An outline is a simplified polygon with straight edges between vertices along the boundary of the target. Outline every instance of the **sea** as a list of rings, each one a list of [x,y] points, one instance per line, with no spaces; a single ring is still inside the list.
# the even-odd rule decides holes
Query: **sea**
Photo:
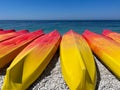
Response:
[[[48,33],[56,29],[57,30],[62,34],[60,35],[62,35],[68,31],[72,29],[73,30],[80,34],[81,34],[87,29],[100,34],[104,29],[108,29],[116,32],[120,32],[120,20],[0,20],[0,28],[7,30],[8,29],[13,29],[17,30],[26,29],[30,31],[34,31],[40,29],[41,29],[46,33]]]

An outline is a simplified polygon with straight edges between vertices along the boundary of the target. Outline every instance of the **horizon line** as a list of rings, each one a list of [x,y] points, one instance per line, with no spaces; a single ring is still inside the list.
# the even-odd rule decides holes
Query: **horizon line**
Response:
[[[25,20],[29,20],[27,21],[31,20],[42,21],[89,21],[94,20],[92,21],[100,20],[98,21],[102,20],[100,21],[104,20],[108,21],[113,20],[119,21],[120,19],[1,19],[0,21],[5,20],[5,21],[10,20],[22,20],[20,21]]]

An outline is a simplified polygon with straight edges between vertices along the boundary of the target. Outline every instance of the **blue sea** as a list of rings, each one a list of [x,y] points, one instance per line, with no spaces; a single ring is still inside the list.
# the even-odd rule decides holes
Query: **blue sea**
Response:
[[[0,20],[0,28],[5,29],[15,29],[17,30],[26,29],[30,31],[38,30],[39,29],[43,29],[45,33],[49,33],[51,31],[55,29],[57,29],[62,35],[69,30],[72,29],[77,32],[81,34],[82,32],[83,34],[84,30],[88,29],[92,31],[97,33],[101,33],[103,29],[109,29],[113,31],[120,32],[120,20]]]

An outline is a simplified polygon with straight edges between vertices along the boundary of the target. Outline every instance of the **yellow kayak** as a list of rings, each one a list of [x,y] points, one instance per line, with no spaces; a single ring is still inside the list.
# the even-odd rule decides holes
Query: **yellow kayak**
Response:
[[[120,78],[120,71],[119,73],[120,69],[120,54],[119,56],[120,52],[120,44],[118,43],[117,43],[111,39],[106,37],[102,35],[97,34],[88,30],[86,30],[83,34],[84,38],[85,37],[94,53],[95,53],[106,66],[119,78]]]
[[[83,37],[75,32],[71,30],[70,31],[63,35],[62,40],[60,46],[60,56],[62,72],[64,78],[67,84],[71,90],[93,90],[95,89],[96,81],[96,69],[94,59],[91,51],[87,43]]]
[[[7,71],[3,85],[2,90],[25,90],[36,80],[46,67],[54,55],[59,45],[61,37],[59,33],[56,31],[54,31],[50,33],[40,37],[35,40],[26,47],[13,61],[10,66],[7,70]]]

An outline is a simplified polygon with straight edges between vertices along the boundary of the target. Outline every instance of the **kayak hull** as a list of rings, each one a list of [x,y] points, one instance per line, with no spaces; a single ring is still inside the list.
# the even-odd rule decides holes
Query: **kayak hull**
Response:
[[[63,35],[62,40],[60,46],[60,57],[62,72],[64,78],[67,84],[71,90],[93,90],[95,89],[96,81],[96,69],[94,61],[91,50],[90,49],[87,43],[83,37],[75,32],[71,30],[70,31]]]
[[[118,43],[120,43],[120,33],[114,32],[113,32],[110,30],[104,30],[102,33],[103,35],[108,37],[112,39]]]
[[[119,62],[120,58],[119,54],[120,52],[120,44],[119,44],[115,42],[111,39],[106,37],[92,32],[88,30],[86,30],[83,34],[83,35],[88,42],[92,50],[95,54],[101,61],[101,62],[105,63],[103,64],[107,66],[105,67],[108,67],[119,79],[120,77],[120,72],[119,74],[120,64],[120,60]]]
[[[0,69],[1,69],[7,66],[18,54],[19,52],[20,54],[20,51],[24,49],[28,44],[38,37],[44,34],[42,31],[36,31],[34,32],[22,35],[19,36],[8,40],[4,41],[0,43],[0,47],[3,47],[1,48],[0,49]]]
[[[11,30],[4,30],[0,31],[0,35],[3,34],[5,34],[15,32],[15,30],[13,29],[9,29]]]
[[[5,34],[1,34],[0,37],[0,42],[7,40],[20,35],[28,33],[28,31],[26,30],[19,30],[21,31],[9,33]]]
[[[14,60],[11,64],[9,68],[7,69],[7,73],[5,77],[5,80],[3,85],[2,90],[10,90],[8,89],[17,90],[15,89],[20,90],[25,90],[39,77],[50,61],[55,53],[58,47],[60,42],[60,38],[61,38],[59,33],[56,31],[54,31],[50,33],[40,37],[35,40],[24,49]]]

